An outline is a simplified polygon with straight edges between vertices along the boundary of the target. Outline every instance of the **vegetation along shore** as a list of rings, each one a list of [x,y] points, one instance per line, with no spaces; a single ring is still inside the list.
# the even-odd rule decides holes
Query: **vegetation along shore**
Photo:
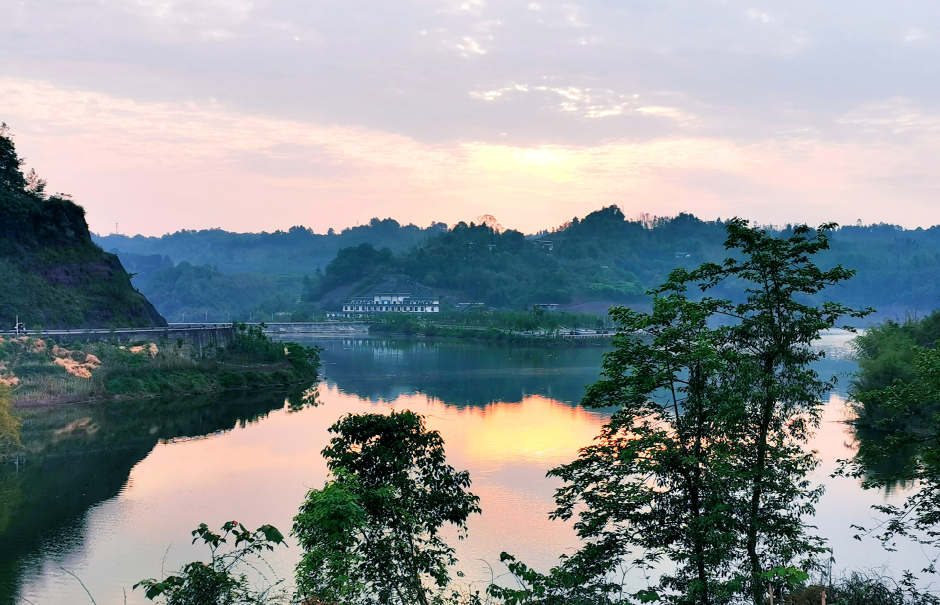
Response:
[[[372,317],[368,330],[370,334],[447,338],[504,344],[550,346],[571,346],[595,344],[602,344],[609,341],[616,331],[611,318],[586,313],[548,312],[539,309],[528,311],[501,311],[480,309],[467,312],[451,311],[422,317],[407,313],[393,313]]]
[[[263,333],[263,327],[235,323],[230,341],[207,347],[199,347],[184,339],[145,341],[123,344],[116,341],[84,342],[55,342],[52,338],[37,336],[0,337],[0,385],[7,390],[9,398],[15,406],[71,402],[91,399],[130,398],[174,394],[193,394],[288,385],[316,379],[320,365],[318,348],[292,343],[275,342]]]

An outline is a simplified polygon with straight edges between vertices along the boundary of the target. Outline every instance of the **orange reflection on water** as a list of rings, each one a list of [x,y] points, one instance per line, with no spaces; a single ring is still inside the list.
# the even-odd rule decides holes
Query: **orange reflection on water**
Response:
[[[580,407],[575,407],[539,396],[528,396],[519,404],[496,403],[488,405],[484,408],[466,409],[461,415],[463,449],[468,457],[476,461],[503,464],[507,463],[532,462],[549,466],[572,460],[580,448],[590,444],[598,433],[603,420],[601,416],[587,411]]]

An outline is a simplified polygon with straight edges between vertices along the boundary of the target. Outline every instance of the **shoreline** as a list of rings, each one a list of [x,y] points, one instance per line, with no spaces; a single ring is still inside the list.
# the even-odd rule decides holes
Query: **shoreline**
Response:
[[[456,333],[440,333],[428,334],[420,332],[409,333],[397,331],[380,331],[374,332],[370,330],[367,334],[370,337],[391,337],[407,339],[434,340],[481,343],[503,345],[539,346],[547,348],[557,348],[610,345],[613,334],[609,336],[551,337],[535,337],[520,335],[511,335],[502,331],[499,336],[481,337],[477,335],[485,330],[467,330]]]
[[[64,406],[82,402],[101,402],[145,399],[168,395],[193,395],[268,388],[286,388],[318,379],[320,366],[319,349],[292,342],[277,342],[264,335],[260,328],[235,324],[224,341],[209,343],[179,338],[174,342],[162,339],[155,342],[142,341],[136,345],[97,340],[90,342],[71,341],[62,346],[51,338],[23,336],[10,339],[0,338],[0,384],[5,385],[8,404],[17,410]]]
[[[61,407],[79,404],[115,403],[153,399],[170,396],[202,395],[249,391],[262,386],[288,388],[312,381],[317,382],[321,377],[318,373],[310,377],[306,376],[299,379],[287,382],[259,385],[246,384],[242,386],[233,387],[211,388],[204,390],[159,392],[160,393],[146,392],[111,394],[98,394],[90,396],[84,395],[58,394],[39,398],[33,397],[11,398],[12,409],[25,410]],[[275,372],[255,372],[259,374],[272,374]]]

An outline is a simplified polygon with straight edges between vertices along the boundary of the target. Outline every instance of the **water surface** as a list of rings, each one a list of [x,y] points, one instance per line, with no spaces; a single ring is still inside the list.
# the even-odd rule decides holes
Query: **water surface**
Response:
[[[29,603],[37,605],[91,602],[71,572],[80,577],[100,605],[124,603],[146,603],[139,591],[129,591],[133,583],[207,555],[189,544],[189,531],[203,522],[216,527],[233,518],[252,528],[268,522],[286,531],[308,488],[321,486],[328,475],[320,453],[328,440],[327,428],[345,413],[409,409],[427,416],[429,426],[444,435],[450,465],[469,470],[484,513],[471,519],[469,538],[458,545],[458,554],[469,581],[483,583],[505,571],[498,564],[499,552],[508,551],[539,568],[548,568],[560,554],[578,546],[570,527],[547,519],[557,481],[545,478],[545,471],[570,459],[597,434],[606,414],[577,407],[584,386],[596,380],[604,347],[559,349],[498,347],[477,344],[377,339],[316,341],[324,348],[324,376],[319,388],[319,406],[293,410],[299,392],[244,393],[92,406],[75,406],[30,412],[22,431],[28,452],[14,464],[0,466],[0,604]],[[910,547],[888,555],[873,541],[855,542],[850,523],[869,524],[869,505],[885,501],[884,493],[862,491],[855,480],[829,478],[837,459],[851,456],[853,443],[841,421],[845,416],[845,378],[828,399],[825,420],[814,442],[824,461],[816,478],[828,486],[815,519],[821,533],[831,540],[839,568],[878,567],[890,562],[892,569],[924,567],[921,551]],[[856,365],[843,357],[845,337],[827,337],[825,344],[833,355],[818,367],[822,374],[848,374]],[[275,572],[288,578],[300,552],[294,543],[269,557]]]

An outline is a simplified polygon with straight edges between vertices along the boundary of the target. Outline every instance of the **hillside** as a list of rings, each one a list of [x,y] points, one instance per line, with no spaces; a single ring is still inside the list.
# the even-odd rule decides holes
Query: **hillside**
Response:
[[[194,265],[210,265],[214,270],[226,273],[301,274],[313,273],[319,267],[325,267],[336,255],[338,249],[368,243],[378,248],[386,247],[396,253],[405,252],[446,230],[446,224],[433,222],[428,228],[400,224],[391,218],[382,220],[375,218],[368,224],[350,228],[337,232],[332,229],[323,235],[301,226],[295,226],[286,231],[277,231],[273,233],[233,233],[219,229],[197,230],[184,230],[158,237],[111,235],[93,235],[94,239],[103,249],[118,253],[122,259],[131,254],[148,271],[161,263],[160,259],[144,258],[154,256],[167,257],[175,262],[186,261]]]
[[[130,278],[117,256],[105,252],[92,242],[82,208],[62,195],[46,197],[43,182],[32,173],[25,177],[20,170],[22,163],[4,126],[0,131],[0,285],[0,327],[7,329],[12,328],[16,317],[28,327],[62,328],[139,327],[167,324],[154,307],[131,284]]]
[[[98,239],[115,248],[125,265],[138,274],[133,283],[165,314],[176,320],[199,315],[217,321],[229,318],[272,317],[272,313],[292,313],[294,318],[309,318],[317,308],[338,309],[348,294],[367,290],[381,275],[402,274],[429,286],[450,302],[482,302],[498,308],[519,308],[538,302],[556,302],[570,309],[601,312],[612,304],[643,303],[647,289],[658,284],[677,266],[691,268],[707,261],[719,261],[725,258],[723,221],[704,221],[690,214],[643,220],[630,220],[614,205],[572,220],[553,231],[530,235],[462,222],[450,229],[439,223],[425,229],[384,219],[338,233],[316,234],[298,226],[284,233],[238,234],[218,230],[182,231],[159,238],[112,236]],[[857,277],[826,295],[855,306],[873,306],[887,315],[923,314],[940,307],[940,227],[905,229],[892,224],[840,226],[832,235],[832,249],[821,255],[821,261],[858,270]],[[724,295],[736,296],[733,283],[725,288]],[[770,230],[786,236],[788,226]]]
[[[336,306],[335,290],[344,286],[354,291],[362,290],[384,274],[404,274],[456,300],[483,302],[494,307],[518,308],[537,302],[559,303],[570,308],[589,307],[592,302],[611,304],[646,302],[646,291],[659,283],[676,267],[694,268],[704,262],[719,262],[728,255],[724,248],[725,234],[723,221],[704,221],[688,214],[642,222],[627,219],[616,205],[598,210],[555,231],[527,237],[516,231],[499,232],[486,225],[462,224],[399,256],[366,244],[341,250],[326,268],[317,298],[326,306]],[[825,296],[855,306],[872,306],[891,314],[924,313],[940,306],[940,228],[907,230],[891,225],[858,225],[839,228],[832,235],[832,249],[820,255],[826,265],[840,264],[858,272],[854,279]],[[741,294],[733,282],[715,290],[713,294],[739,299]],[[775,234],[787,237],[791,227],[770,230]]]

